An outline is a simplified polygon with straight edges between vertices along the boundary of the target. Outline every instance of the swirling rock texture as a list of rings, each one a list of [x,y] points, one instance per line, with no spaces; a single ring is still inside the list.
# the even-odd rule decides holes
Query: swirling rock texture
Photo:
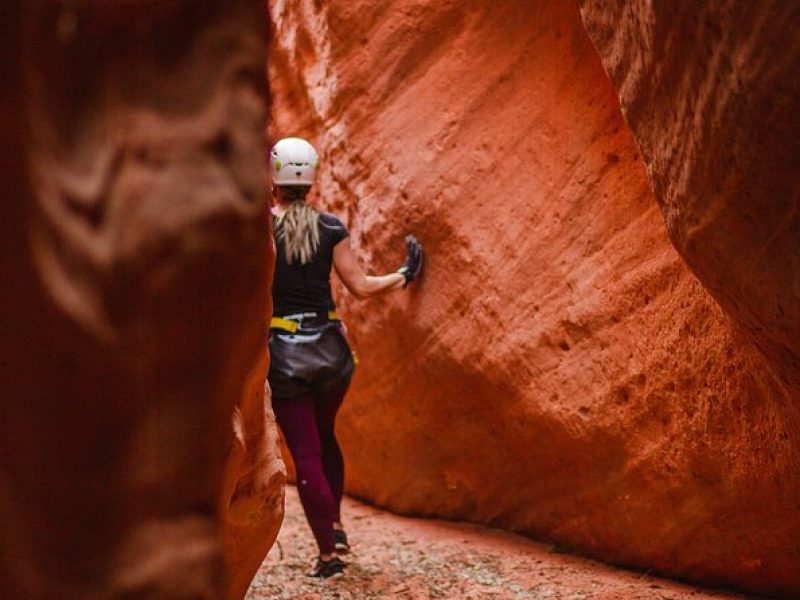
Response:
[[[282,516],[283,465],[277,457],[274,428],[264,408],[265,330],[271,250],[265,221],[263,156],[266,109],[264,5],[258,0],[178,0],[166,2],[16,1],[4,5],[0,67],[3,215],[0,221],[3,333],[0,339],[0,588],[3,598],[239,598],[274,538]]]
[[[753,348],[750,335],[726,314],[684,263],[670,241],[635,141],[620,112],[618,98],[583,25],[577,4],[571,1],[507,2],[396,0],[378,3],[348,0],[272,2],[276,33],[270,53],[275,135],[306,134],[324,151],[318,201],[346,220],[362,262],[378,273],[396,268],[403,258],[402,235],[417,232],[429,253],[421,283],[385,300],[357,302],[339,290],[339,302],[362,360],[338,429],[348,462],[348,492],[394,510],[490,523],[559,543],[603,560],[702,582],[789,596],[800,594],[800,554],[799,407],[790,369]],[[793,223],[788,210],[767,217],[786,224],[762,258],[789,247]],[[786,285],[758,274],[779,297],[795,285],[797,269],[788,265]],[[697,129],[713,127],[714,113],[697,113]],[[721,199],[742,180],[734,175],[714,197]],[[752,243],[733,231],[726,247]],[[666,142],[687,151],[669,128]],[[665,80],[651,95],[673,93]],[[733,215],[741,206],[714,201]],[[700,178],[702,190],[719,184]],[[785,314],[798,306],[782,300]],[[741,307],[759,308],[742,296]],[[647,63],[660,66],[661,53]],[[654,183],[660,201],[665,191]]]

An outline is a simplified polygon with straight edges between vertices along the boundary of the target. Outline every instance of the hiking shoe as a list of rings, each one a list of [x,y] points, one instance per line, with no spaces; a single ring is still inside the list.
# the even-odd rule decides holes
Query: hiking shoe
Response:
[[[337,552],[350,552],[350,547],[347,536],[344,530],[334,529],[335,547]]]
[[[307,574],[311,577],[326,579],[328,578],[341,576],[343,574],[344,564],[338,557],[334,557],[327,561],[318,558],[314,568]]]

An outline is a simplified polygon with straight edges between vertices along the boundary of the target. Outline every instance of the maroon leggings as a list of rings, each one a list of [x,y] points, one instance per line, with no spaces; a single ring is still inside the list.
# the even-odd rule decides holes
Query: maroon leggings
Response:
[[[273,406],[277,421],[283,432],[296,467],[297,487],[303,508],[321,554],[331,553],[335,551],[333,523],[340,521],[340,505],[343,494],[344,476],[344,466],[343,457],[334,432],[335,417],[343,401],[347,389],[347,385],[330,392],[305,395],[289,399],[273,398]]]

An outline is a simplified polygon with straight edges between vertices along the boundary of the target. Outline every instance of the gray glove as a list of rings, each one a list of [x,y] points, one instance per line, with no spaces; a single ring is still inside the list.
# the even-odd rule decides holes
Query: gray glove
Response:
[[[422,246],[417,238],[413,234],[408,234],[405,239],[407,250],[407,257],[404,265],[399,268],[397,272],[402,274],[405,278],[404,288],[408,286],[421,271],[423,262],[424,255]]]

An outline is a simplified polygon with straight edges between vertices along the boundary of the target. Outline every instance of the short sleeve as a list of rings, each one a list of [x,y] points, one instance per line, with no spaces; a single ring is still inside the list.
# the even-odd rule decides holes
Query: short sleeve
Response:
[[[349,236],[349,232],[343,222],[335,216],[329,213],[321,213],[320,218],[320,224],[330,236],[331,242],[331,246],[335,246],[340,242]]]

